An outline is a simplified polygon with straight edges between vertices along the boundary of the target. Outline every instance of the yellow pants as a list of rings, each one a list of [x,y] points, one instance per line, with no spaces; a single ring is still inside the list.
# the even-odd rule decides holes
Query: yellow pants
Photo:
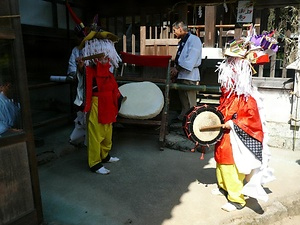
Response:
[[[98,98],[93,96],[92,100],[92,104],[90,112],[88,118],[88,131],[87,135],[88,141],[87,145],[88,153],[88,163],[90,168],[96,166],[96,165],[101,163],[103,159],[105,159],[108,155],[109,151],[111,150],[112,144],[112,123],[108,124],[102,124],[98,122]]]
[[[245,175],[239,173],[236,167],[236,165],[229,165],[217,164],[216,169],[216,177],[217,175],[218,186],[228,192],[228,196],[227,197],[229,201],[241,204],[243,207],[246,203],[244,197],[244,196],[241,192],[243,188],[244,184],[243,182],[245,178]]]

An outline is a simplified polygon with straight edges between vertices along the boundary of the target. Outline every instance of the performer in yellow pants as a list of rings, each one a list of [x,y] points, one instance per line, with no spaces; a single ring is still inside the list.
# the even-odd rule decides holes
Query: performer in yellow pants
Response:
[[[114,76],[113,72],[119,65],[121,59],[115,48],[115,43],[119,40],[118,36],[103,30],[98,24],[98,15],[95,15],[93,22],[87,30],[84,25],[74,13],[68,3],[66,2],[67,7],[73,19],[77,24],[76,28],[85,36],[78,47],[82,54],[82,57],[76,57],[77,69],[82,72],[84,79],[84,93],[83,97],[84,107],[83,112],[88,114],[87,126],[88,130],[87,133],[88,163],[91,171],[102,174],[108,174],[110,171],[103,166],[102,163],[107,162],[117,162],[119,158],[110,156],[109,152],[112,146],[112,123],[116,122],[116,120],[121,102],[121,94]]]
[[[245,174],[240,174],[237,169],[235,165],[236,164],[225,165],[227,164],[217,164],[216,169],[216,174],[219,188],[220,188],[226,191],[228,200],[232,203],[238,203],[243,207],[245,206],[246,202],[244,198],[244,196],[241,192],[242,189],[244,185],[243,182],[245,178]]]
[[[96,171],[102,167],[101,162],[105,162],[109,160],[109,152],[112,146],[112,123],[108,124],[102,124],[98,122],[98,97],[93,96],[92,100],[91,109],[89,114],[88,123],[88,164],[92,171]]]

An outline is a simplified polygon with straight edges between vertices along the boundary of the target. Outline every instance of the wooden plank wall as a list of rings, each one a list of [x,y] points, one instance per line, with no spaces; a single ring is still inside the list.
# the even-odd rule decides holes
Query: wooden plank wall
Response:
[[[0,171],[1,183],[0,188],[1,192],[0,199],[0,217],[1,219],[0,224],[6,224],[17,219],[21,216],[35,212],[34,200],[32,193],[33,193],[31,181],[30,166],[28,160],[27,147],[25,142],[13,144],[0,148]],[[25,224],[38,224],[37,221],[33,221]],[[35,217],[31,216],[31,220]]]
[[[139,54],[144,55],[172,55],[172,60],[174,60],[176,54],[178,41],[171,32],[169,27],[152,27],[140,26],[140,50]],[[222,20],[220,24],[214,25],[216,30],[220,34],[214,47],[226,48],[226,43],[232,39],[236,37],[236,33],[241,33],[246,31],[250,24],[244,24],[242,28],[235,28],[235,24],[222,24]],[[254,66],[257,73],[254,75],[258,77],[279,78],[287,78],[286,70],[280,66],[280,61],[276,60],[276,54],[270,58],[270,63],[264,65],[258,66]],[[190,25],[189,28],[199,37],[204,41],[205,35],[205,25]],[[136,54],[135,47],[135,36],[133,33],[132,38],[132,54]],[[123,51],[127,53],[126,42],[126,37],[127,36],[123,35]],[[259,34],[260,25],[261,24],[257,23],[253,25]],[[280,68],[282,69],[281,74],[275,74],[276,70]],[[260,22],[259,19],[255,22]],[[204,48],[207,47],[204,43]]]
[[[172,55],[172,59],[174,60],[177,51],[178,39],[174,37],[172,33],[170,32],[170,28],[168,27],[149,27],[147,32],[146,26],[141,26],[140,29],[140,54],[143,55]]]

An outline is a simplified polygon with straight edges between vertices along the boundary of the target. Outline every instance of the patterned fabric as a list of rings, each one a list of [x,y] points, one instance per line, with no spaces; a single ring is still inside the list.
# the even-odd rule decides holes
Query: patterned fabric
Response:
[[[241,129],[235,124],[234,125],[234,129],[238,136],[244,144],[255,156],[258,160],[262,161],[262,143],[252,137],[245,132]]]
[[[223,114],[225,123],[230,120],[233,120],[234,124],[235,124],[245,132],[252,137],[262,143],[263,141],[263,135],[262,126],[257,105],[256,101],[251,95],[247,99],[242,96],[238,97],[235,92],[228,97],[229,92],[222,88],[222,95],[220,99],[220,104],[218,110]],[[222,164],[234,164],[235,162],[233,158],[231,143],[230,144],[229,130],[225,129],[223,137],[220,141],[216,143],[215,154],[215,159],[217,163]],[[233,116],[237,118],[233,119]]]

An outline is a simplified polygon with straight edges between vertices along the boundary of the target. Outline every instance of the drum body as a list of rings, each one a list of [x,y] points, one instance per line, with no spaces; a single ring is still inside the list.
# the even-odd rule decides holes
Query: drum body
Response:
[[[183,121],[183,128],[184,132],[187,137],[198,145],[211,145],[215,144],[219,140],[220,140],[223,135],[223,128],[221,127],[224,122],[223,117],[220,111],[213,107],[206,105],[200,106],[195,106],[190,109],[186,114]],[[201,130],[203,128],[210,127],[215,126],[216,127],[212,128]]]

